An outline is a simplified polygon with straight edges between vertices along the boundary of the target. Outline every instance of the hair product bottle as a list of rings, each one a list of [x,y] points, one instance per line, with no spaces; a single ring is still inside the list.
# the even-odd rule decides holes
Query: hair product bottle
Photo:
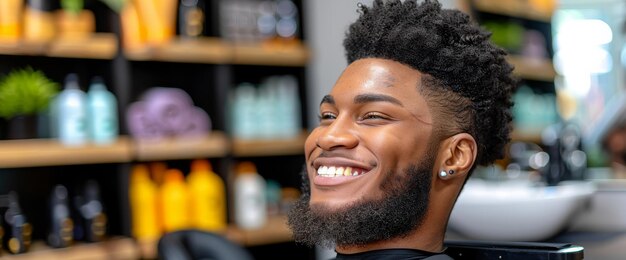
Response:
[[[217,231],[225,229],[227,224],[226,213],[226,199],[224,183],[220,176],[213,172],[210,162],[207,160],[199,159],[192,161],[191,170],[187,177],[187,181],[189,189],[189,215],[191,225],[195,228],[210,231]]]
[[[56,109],[56,116],[58,120],[58,137],[63,144],[70,146],[83,145],[87,140],[87,101],[86,94],[79,88],[78,77],[76,74],[68,74],[65,80],[65,88],[57,97],[55,101]]]
[[[88,242],[95,242],[102,241],[106,233],[107,221],[107,217],[104,211],[104,207],[101,199],[99,186],[97,182],[92,179],[85,184],[83,193],[80,199],[81,203],[78,205],[78,211],[82,226],[84,237],[83,239]]]
[[[256,166],[250,162],[243,162],[237,165],[237,174],[235,178],[234,188],[235,204],[235,221],[238,226],[243,229],[254,229],[262,227],[267,222],[267,207],[265,191],[266,191],[266,184],[264,178],[257,173]]]
[[[101,77],[94,77],[87,94],[88,103],[89,121],[89,135],[91,140],[96,144],[109,144],[114,142],[117,138],[119,130],[118,123],[118,118],[117,101],[113,93],[107,90],[106,86]]]
[[[22,35],[22,17],[24,5],[24,0],[2,0],[0,3],[0,41],[8,41],[17,43]]]
[[[166,232],[170,232],[183,229],[189,227],[187,214],[188,210],[188,193],[183,174],[179,169],[169,169],[165,172],[164,181],[159,190],[158,198],[161,212],[163,229]]]
[[[180,0],[179,9],[178,19],[179,33],[182,37],[198,37],[203,35],[204,31],[205,14],[204,7],[205,9],[205,4],[204,0]]]
[[[50,230],[48,236],[48,243],[50,246],[58,248],[67,247],[71,245],[73,241],[73,233],[74,225],[72,220],[70,217],[70,209],[69,204],[68,191],[66,187],[62,185],[56,185],[53,189],[50,199]]]
[[[156,208],[157,200],[157,188],[150,178],[147,165],[142,164],[138,164],[133,166],[130,179],[129,190],[129,195],[131,212],[132,228],[132,234],[139,242],[146,241],[153,242],[157,240],[161,233],[157,220],[157,215],[158,213]]]
[[[11,254],[25,253],[29,248],[31,243],[32,227],[27,221],[26,216],[22,212],[19,203],[17,193],[11,192],[8,196],[8,208],[4,215],[4,219],[10,228],[7,231],[7,243],[6,247]]]
[[[39,44],[45,44],[52,40],[56,35],[56,29],[55,16],[52,10],[55,8],[54,1],[44,0],[28,0],[25,8],[24,17],[24,25],[23,30],[24,34],[24,38],[27,42]]]

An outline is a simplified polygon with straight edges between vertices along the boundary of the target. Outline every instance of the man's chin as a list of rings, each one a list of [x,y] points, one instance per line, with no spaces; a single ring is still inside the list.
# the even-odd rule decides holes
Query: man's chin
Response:
[[[315,214],[319,214],[332,213],[342,211],[342,209],[346,209],[356,204],[357,202],[353,200],[352,201],[344,200],[332,200],[328,199],[318,200],[311,198],[309,202],[309,206],[311,210]]]
[[[372,198],[370,193],[368,198],[361,197],[356,198],[352,201],[334,197],[313,195],[305,191],[302,197],[295,203],[288,215],[288,223],[293,232],[295,241],[311,246],[318,245],[326,247],[336,245],[360,246],[375,242],[401,237],[415,230],[421,223],[428,207],[428,199],[430,188],[430,167],[422,167],[412,166],[407,169],[405,174],[389,174],[393,176],[386,187],[394,187],[381,190],[383,194],[380,199]]]

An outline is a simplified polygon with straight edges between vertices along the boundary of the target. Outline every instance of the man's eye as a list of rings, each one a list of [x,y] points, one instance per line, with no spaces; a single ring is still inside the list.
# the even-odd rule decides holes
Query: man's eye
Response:
[[[320,121],[329,120],[331,120],[336,119],[336,115],[332,114],[334,113],[324,112],[326,113],[322,113],[318,116]]]
[[[368,113],[364,115],[361,120],[384,120],[389,118],[384,115],[379,113]]]

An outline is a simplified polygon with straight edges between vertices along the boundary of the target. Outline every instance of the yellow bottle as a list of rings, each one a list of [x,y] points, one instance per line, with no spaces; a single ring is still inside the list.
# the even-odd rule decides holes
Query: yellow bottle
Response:
[[[170,169],[165,172],[164,181],[159,190],[159,197],[163,228],[164,232],[170,232],[187,228],[189,227],[188,218],[187,214],[188,210],[187,204],[188,200],[187,187],[182,172],[177,169]]]
[[[132,221],[132,235],[139,240],[155,240],[159,238],[161,233],[157,220],[156,199],[157,191],[156,187],[149,177],[147,165],[139,164],[133,167],[131,174],[129,193]]]
[[[145,44],[145,31],[146,29],[141,20],[135,3],[131,1],[127,1],[122,9],[120,13],[120,17],[122,29],[122,44],[125,50],[130,50],[141,49]]]
[[[21,37],[22,31],[22,16],[24,5],[24,0],[0,0],[0,41],[17,41]]]
[[[145,29],[146,41],[150,44],[156,46],[162,45],[170,41],[175,36],[175,31],[176,19],[175,21],[178,0],[134,0],[134,3],[137,8],[138,16]]]
[[[219,231],[225,229],[227,224],[226,215],[226,199],[224,183],[220,176],[213,172],[210,162],[207,160],[193,160],[190,173],[187,177],[187,181],[189,188],[189,199],[190,205],[189,210],[190,222],[194,228],[210,231]]]

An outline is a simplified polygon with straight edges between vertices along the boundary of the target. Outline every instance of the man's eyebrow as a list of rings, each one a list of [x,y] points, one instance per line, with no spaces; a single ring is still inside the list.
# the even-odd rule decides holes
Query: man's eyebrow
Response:
[[[391,96],[380,94],[361,94],[354,97],[354,103],[356,104],[360,104],[372,102],[387,102],[395,104],[400,106],[403,107],[403,105],[401,101]]]
[[[332,105],[335,105],[335,101],[333,97],[330,95],[326,95],[322,98],[322,102],[321,100],[320,105],[324,104],[324,103]]]

